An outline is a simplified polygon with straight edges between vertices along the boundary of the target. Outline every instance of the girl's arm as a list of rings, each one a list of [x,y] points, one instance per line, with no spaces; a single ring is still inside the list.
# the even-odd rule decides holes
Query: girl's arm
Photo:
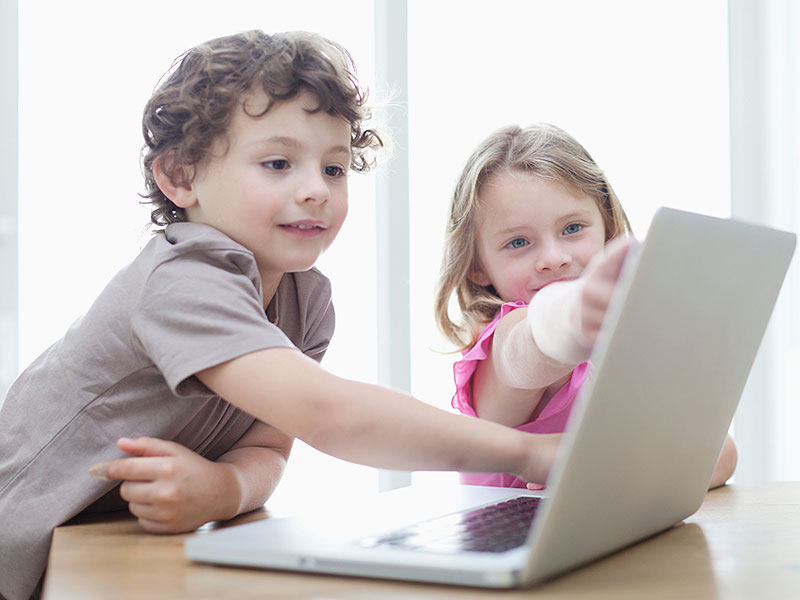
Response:
[[[472,396],[476,413],[479,417],[513,427],[528,422],[546,394],[553,394],[547,390],[553,383],[560,382],[570,374],[575,365],[560,363],[542,353],[534,341],[527,319],[528,308],[522,307],[506,314],[497,325],[486,360],[479,361],[472,380]]]
[[[196,374],[212,390],[239,408],[324,452],[345,460],[380,468],[404,470],[441,470],[512,473],[527,481],[542,483],[546,480],[556,452],[560,436],[527,434],[489,422],[447,412],[421,402],[404,393],[380,386],[343,379],[327,372],[315,362],[297,351],[283,348],[274,348],[251,353]]]
[[[473,378],[473,397],[477,415],[513,427],[528,421],[567,380],[574,367],[588,358],[601,326],[631,240],[617,239],[609,243],[604,252],[594,257],[581,277],[572,281],[553,283],[536,294],[527,308],[520,308],[509,313],[498,323],[486,361],[480,361]]]
[[[729,433],[725,439],[719,458],[710,482],[709,489],[721,486],[733,475],[738,459],[738,453],[734,441]]]

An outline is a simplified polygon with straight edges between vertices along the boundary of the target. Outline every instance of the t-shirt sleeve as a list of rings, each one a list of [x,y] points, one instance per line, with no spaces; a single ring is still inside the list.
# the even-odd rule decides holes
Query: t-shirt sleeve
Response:
[[[302,351],[308,356],[318,362],[322,360],[329,346],[335,327],[335,315],[331,295],[331,286],[329,280],[320,274],[314,288],[313,293],[307,295],[309,301],[305,309],[306,313],[305,317],[306,327],[303,338]]]
[[[182,254],[157,266],[150,275],[134,310],[131,324],[134,336],[142,350],[162,373],[173,392],[180,394],[180,384],[195,373],[251,352],[272,347],[295,347],[285,334],[268,320],[263,309],[258,275],[251,256],[236,250],[217,250],[205,252],[199,251]]]

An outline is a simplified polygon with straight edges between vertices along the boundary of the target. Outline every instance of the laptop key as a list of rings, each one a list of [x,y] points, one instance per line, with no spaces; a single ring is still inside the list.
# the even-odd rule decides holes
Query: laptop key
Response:
[[[366,538],[360,542],[363,547],[384,546],[447,553],[462,551],[491,552],[502,552],[522,545],[525,541],[533,519],[541,499],[529,496],[520,496],[513,499],[462,513],[455,513],[409,526],[378,537]]]

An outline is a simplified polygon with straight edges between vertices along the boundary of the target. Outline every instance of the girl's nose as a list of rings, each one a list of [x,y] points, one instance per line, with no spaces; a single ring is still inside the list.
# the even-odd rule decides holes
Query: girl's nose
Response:
[[[555,243],[548,243],[540,246],[540,251],[536,259],[536,271],[539,272],[551,271],[556,272],[569,266],[572,261],[571,255],[561,244]]]

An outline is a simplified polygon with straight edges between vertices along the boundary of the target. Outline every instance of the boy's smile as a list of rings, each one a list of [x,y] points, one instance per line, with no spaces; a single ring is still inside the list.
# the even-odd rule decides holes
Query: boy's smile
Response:
[[[350,125],[345,119],[322,112],[308,112],[316,106],[316,100],[310,93],[303,93],[290,100],[273,105],[267,113],[259,117],[269,100],[262,91],[245,96],[243,107],[235,111],[226,136],[214,143],[211,158],[200,164],[191,186],[190,199],[185,208],[189,221],[212,225],[253,252],[259,267],[267,303],[284,273],[308,270],[335,239],[347,214],[348,194],[347,177],[350,164]]]

